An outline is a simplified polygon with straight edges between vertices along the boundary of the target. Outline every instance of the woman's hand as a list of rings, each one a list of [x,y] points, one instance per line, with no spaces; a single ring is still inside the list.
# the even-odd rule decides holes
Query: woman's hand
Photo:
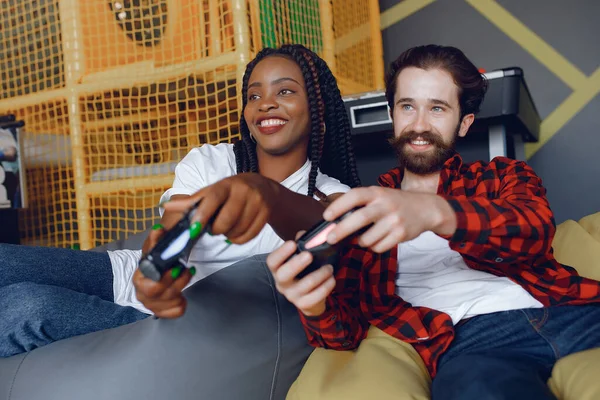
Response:
[[[177,318],[184,314],[187,304],[185,299],[182,294],[183,289],[187,286],[195,272],[195,267],[188,269],[180,266],[172,269],[162,277],[160,281],[156,282],[144,276],[138,268],[133,275],[133,282],[138,300],[158,317],[163,318]],[[152,248],[164,233],[164,229],[160,225],[156,225],[149,235],[146,241],[144,252]]]
[[[277,194],[281,187],[277,182],[255,173],[243,173],[222,180],[204,188],[188,198],[181,200],[173,200],[163,205],[166,212],[177,212],[182,213],[188,211],[198,200],[202,199],[193,218],[194,221],[200,221],[204,227],[211,220],[210,232],[215,235],[223,233],[232,243],[241,244],[247,242],[259,234],[262,229],[268,222],[277,198]]]

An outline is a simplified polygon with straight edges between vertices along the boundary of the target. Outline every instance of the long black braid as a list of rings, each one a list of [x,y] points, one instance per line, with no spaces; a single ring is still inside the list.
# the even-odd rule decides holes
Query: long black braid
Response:
[[[311,161],[311,170],[309,176],[308,195],[312,197],[315,192],[317,174],[319,169],[324,173],[339,180],[350,187],[360,186],[351,140],[350,127],[346,112],[336,80],[326,63],[316,54],[302,45],[284,45],[278,49],[266,48],[260,51],[255,58],[248,64],[243,78],[242,87],[243,107],[240,120],[240,130],[242,139],[234,144],[234,152],[236,157],[237,173],[250,172],[259,172],[256,151],[256,145],[251,138],[249,129],[243,115],[247,102],[248,81],[253,70],[260,61],[267,57],[275,55],[283,55],[289,57],[298,64],[303,75],[307,92],[311,125],[311,131],[308,152],[308,157]]]

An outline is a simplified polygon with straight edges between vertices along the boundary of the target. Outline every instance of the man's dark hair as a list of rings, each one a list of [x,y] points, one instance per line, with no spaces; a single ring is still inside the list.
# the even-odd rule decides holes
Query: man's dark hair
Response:
[[[459,100],[461,121],[465,115],[478,113],[487,89],[487,82],[477,68],[465,55],[462,51],[454,47],[435,45],[426,45],[414,47],[405,51],[392,63],[386,78],[386,98],[391,109],[393,109],[398,76],[403,69],[410,67],[414,67],[426,70],[439,69],[449,72],[459,89]]]
[[[255,58],[248,64],[243,78],[242,89],[243,107],[240,120],[241,140],[234,145],[237,167],[237,173],[250,172],[258,172],[258,165],[256,153],[256,144],[252,141],[247,123],[242,115],[247,103],[248,81],[253,70],[260,61],[271,56],[283,56],[292,60],[300,67],[305,83],[309,106],[311,130],[308,151],[308,156],[312,164],[309,176],[308,195],[311,196],[315,193],[317,169],[351,187],[360,186],[351,140],[350,125],[336,80],[326,63],[316,54],[302,45],[293,45],[284,45],[278,49],[266,48],[260,51]]]

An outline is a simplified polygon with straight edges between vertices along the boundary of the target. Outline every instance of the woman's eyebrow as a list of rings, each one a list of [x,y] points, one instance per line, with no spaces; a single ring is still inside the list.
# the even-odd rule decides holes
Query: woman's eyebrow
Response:
[[[299,85],[302,86],[299,82],[294,79],[290,77],[283,77],[278,79],[277,79],[271,82],[272,85],[280,83],[284,81],[290,81],[294,82]]]
[[[300,86],[302,86],[299,82],[292,78],[288,77],[283,77],[275,80],[271,81],[271,85],[279,84],[280,83],[286,81],[290,81],[294,82]],[[255,87],[261,87],[263,83],[259,82],[254,82],[248,86],[248,88]]]

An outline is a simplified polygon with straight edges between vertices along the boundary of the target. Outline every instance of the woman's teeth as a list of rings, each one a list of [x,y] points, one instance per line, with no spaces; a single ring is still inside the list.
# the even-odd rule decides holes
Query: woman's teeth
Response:
[[[287,121],[279,119],[265,119],[267,120],[263,120],[260,122],[260,126],[265,127],[270,126],[283,125],[287,123]]]

